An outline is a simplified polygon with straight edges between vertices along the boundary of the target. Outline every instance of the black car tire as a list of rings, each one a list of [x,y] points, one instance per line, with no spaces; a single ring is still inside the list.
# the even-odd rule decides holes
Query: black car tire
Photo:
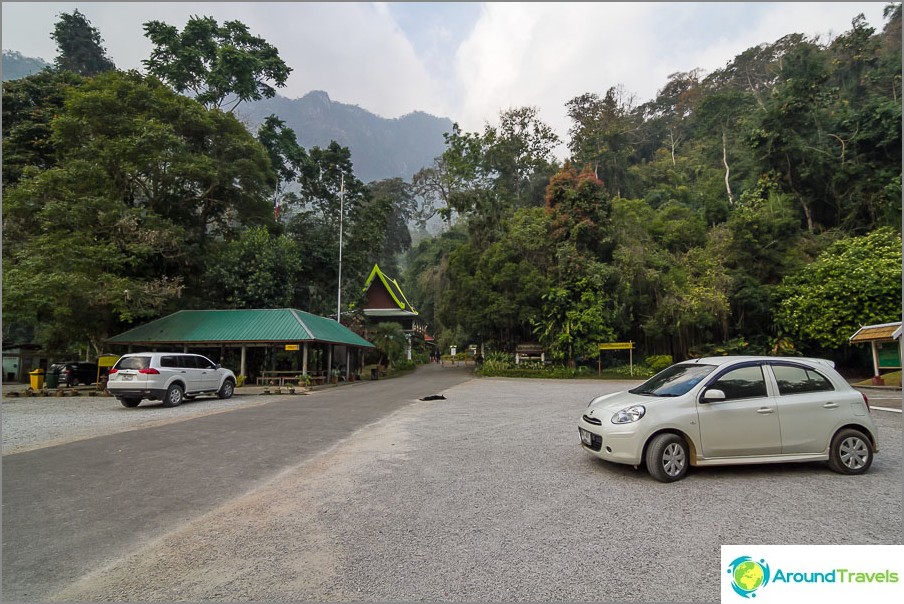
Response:
[[[853,475],[865,473],[871,465],[873,458],[873,452],[870,440],[859,430],[848,428],[839,431],[832,439],[828,465],[833,471],[843,474]]]
[[[127,397],[118,399],[124,407],[131,408],[137,407],[140,403],[142,399],[136,398],[132,398]]]
[[[177,384],[173,384],[168,388],[163,401],[163,407],[175,407],[181,404],[185,395],[182,387]]]
[[[235,384],[231,379],[226,379],[220,389],[217,393],[218,398],[223,399],[228,399],[232,397],[234,392]]]
[[[649,442],[646,450],[645,461],[648,472],[655,479],[661,482],[673,482],[681,479],[686,475],[689,463],[689,453],[687,445],[683,438],[675,434],[664,433],[656,436]]]

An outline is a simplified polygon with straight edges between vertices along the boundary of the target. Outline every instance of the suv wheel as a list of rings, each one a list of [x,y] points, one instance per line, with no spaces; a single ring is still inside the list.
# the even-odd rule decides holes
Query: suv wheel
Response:
[[[227,399],[231,398],[234,392],[234,388],[235,386],[231,379],[226,379],[220,389],[217,393],[218,398],[223,399]]]
[[[177,384],[172,384],[167,391],[163,403],[163,407],[176,407],[182,403],[184,396],[184,392],[181,386]]]
[[[137,407],[140,403],[142,399],[134,398],[120,398],[120,403],[124,406],[128,408],[132,408]]]
[[[833,471],[844,474],[860,474],[866,472],[871,465],[873,457],[872,448],[870,442],[860,431],[853,429],[845,429],[838,432],[832,440],[830,452],[829,466]]]

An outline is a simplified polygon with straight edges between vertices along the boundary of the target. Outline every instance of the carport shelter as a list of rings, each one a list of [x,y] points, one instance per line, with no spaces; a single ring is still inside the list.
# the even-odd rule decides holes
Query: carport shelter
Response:
[[[240,375],[247,376],[246,355],[249,347],[260,347],[275,350],[299,351],[300,363],[299,373],[309,376],[308,363],[310,354],[314,348],[326,352],[326,368],[343,367],[346,380],[354,367],[361,368],[364,349],[375,348],[372,344],[336,321],[295,309],[242,309],[238,310],[183,310],[132,329],[107,340],[110,345],[128,346],[129,353],[137,348],[151,350],[181,347],[184,353],[190,348],[241,348]]]

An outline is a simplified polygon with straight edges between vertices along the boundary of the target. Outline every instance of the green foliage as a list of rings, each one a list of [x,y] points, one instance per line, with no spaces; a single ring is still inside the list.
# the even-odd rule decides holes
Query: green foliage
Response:
[[[644,362],[655,374],[670,366],[675,363],[671,355],[653,355],[645,358]]]
[[[143,62],[149,73],[168,83],[179,93],[190,92],[200,103],[213,108],[224,108],[227,104],[232,112],[242,101],[272,98],[276,92],[274,86],[283,87],[292,70],[280,59],[277,49],[261,38],[252,35],[246,25],[238,21],[226,21],[221,27],[213,17],[191,16],[181,33],[175,27],[159,21],[144,23],[145,35],[153,45],[151,57]]]
[[[385,359],[390,367],[397,367],[402,360],[402,357],[407,347],[407,338],[401,325],[393,322],[381,322],[370,329],[367,338],[370,342],[374,344],[381,355],[381,364]]]
[[[56,24],[50,37],[56,42],[59,54],[54,61],[54,65],[58,70],[71,72],[84,76],[91,76],[115,69],[115,65],[106,55],[99,32],[79,10],[75,9],[71,14],[64,13],[59,15],[59,20]]]
[[[265,227],[254,227],[243,232],[238,239],[218,245],[218,250],[211,249],[211,259],[207,268],[206,275],[211,291],[217,291],[228,308],[278,308],[292,306],[302,263],[299,247],[295,241],[286,235],[272,236]]]
[[[900,234],[889,228],[880,228],[865,236],[844,238],[834,243],[812,263],[785,278],[777,290],[778,304],[775,321],[783,332],[797,341],[830,349],[839,348],[847,344],[851,335],[862,325],[877,324],[901,320],[902,242]]]

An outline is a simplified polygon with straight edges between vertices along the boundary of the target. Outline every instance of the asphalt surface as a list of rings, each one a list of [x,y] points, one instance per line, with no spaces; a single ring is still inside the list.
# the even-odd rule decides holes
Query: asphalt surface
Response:
[[[853,478],[832,473],[822,463],[693,469],[685,480],[667,485],[653,481],[643,470],[601,462],[581,451],[575,422],[591,397],[636,383],[577,380],[471,379],[468,370],[427,366],[407,378],[355,384],[303,397],[277,399],[212,414],[201,400],[176,409],[121,409],[157,418],[169,411],[199,414],[165,425],[114,427],[120,432],[32,450],[3,456],[3,600],[10,601],[718,601],[720,591],[719,544],[900,544],[902,540],[902,448],[900,411],[874,411],[882,446],[869,473]],[[900,392],[869,392],[873,407],[880,398],[900,409]],[[420,397],[441,393],[446,398],[420,402]]]
[[[255,490],[287,468],[299,464],[350,437],[356,431],[425,396],[433,394],[472,378],[472,369],[448,367],[443,370],[417,372],[417,376],[351,384],[305,396],[254,398],[268,402],[174,422],[3,456],[2,475],[2,593],[4,601],[42,600],[93,568],[106,563],[177,525],[188,522],[229,500]],[[158,405],[148,401],[135,409],[122,408],[115,398],[102,398],[121,417],[140,418],[139,412],[159,418]],[[172,410],[191,414],[196,401]]]

